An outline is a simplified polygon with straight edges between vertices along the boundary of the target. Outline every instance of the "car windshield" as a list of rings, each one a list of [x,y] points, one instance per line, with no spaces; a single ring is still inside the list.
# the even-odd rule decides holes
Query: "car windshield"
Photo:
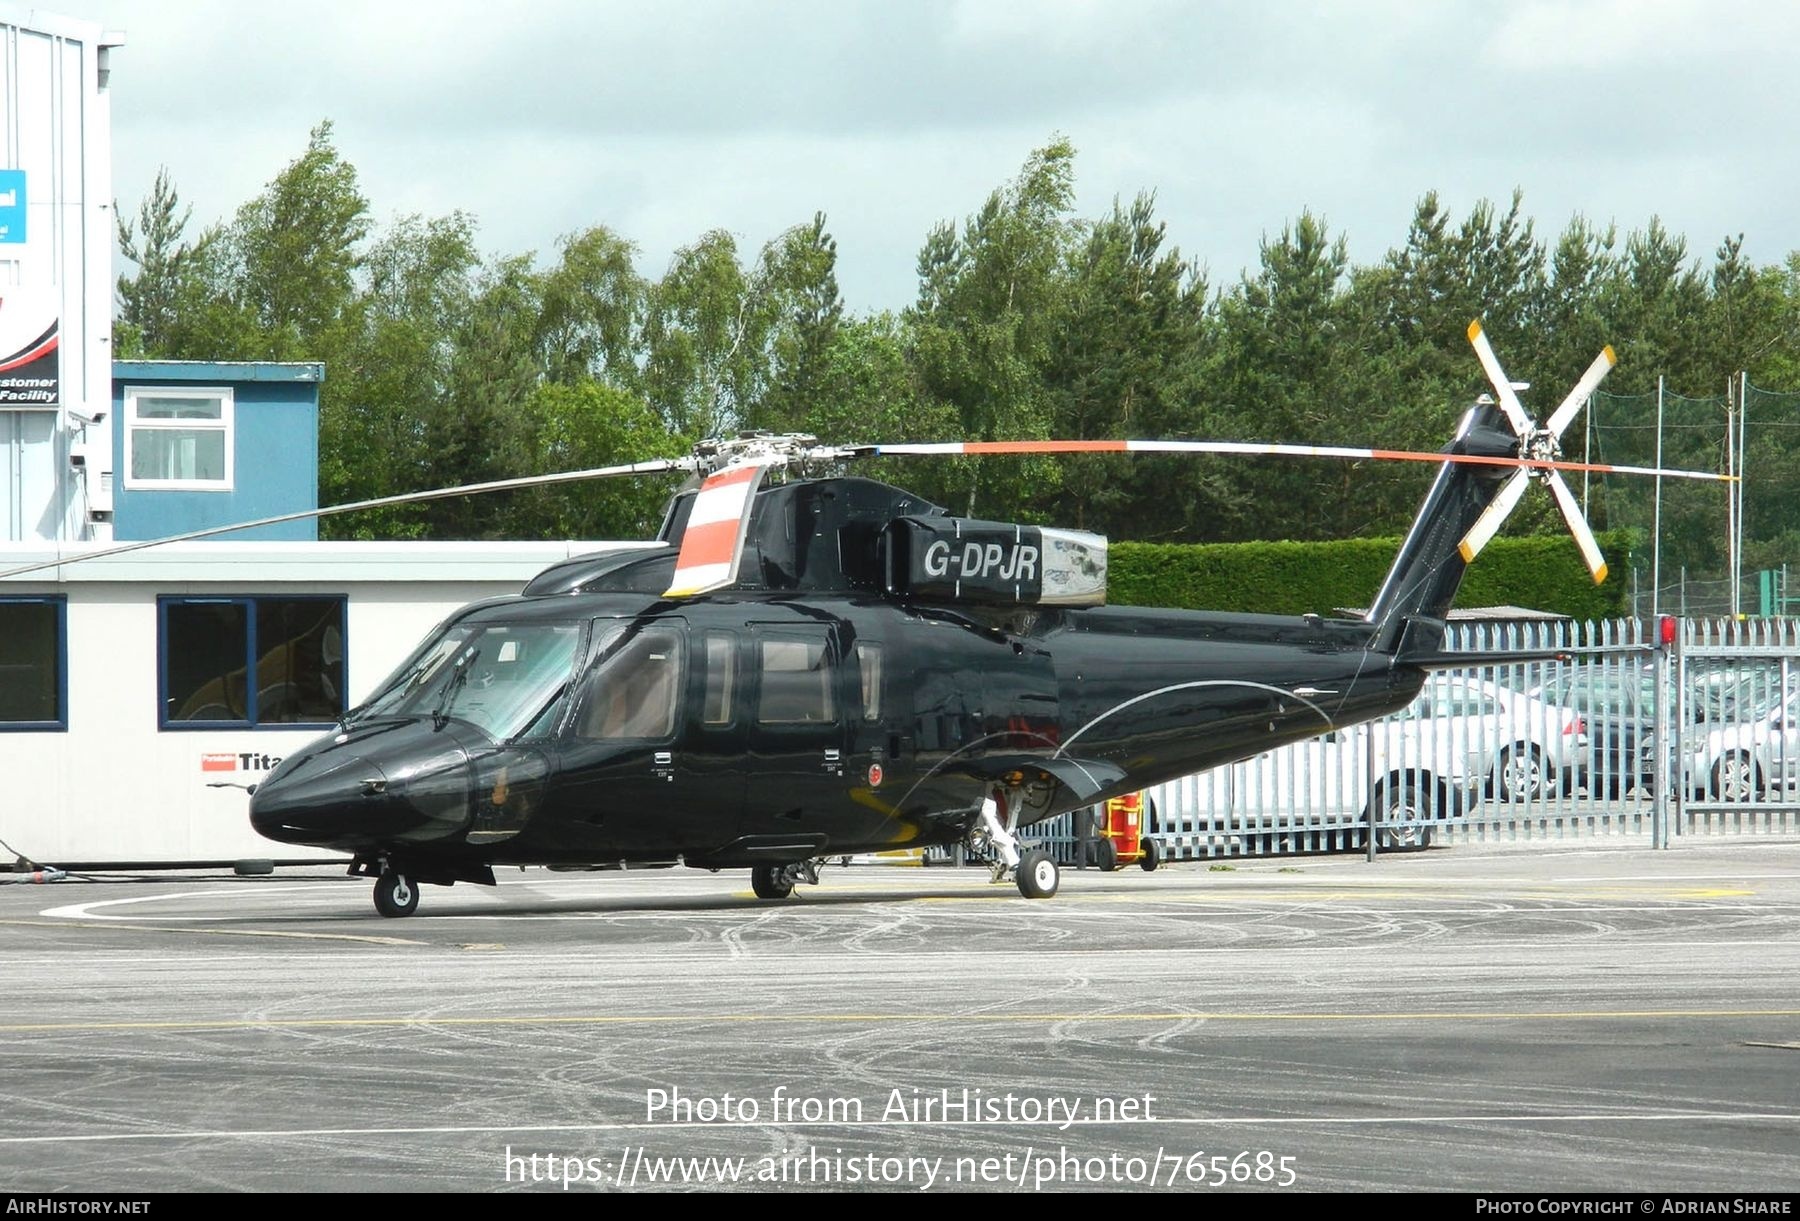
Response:
[[[472,725],[497,742],[546,733],[554,727],[569,689],[582,631],[580,623],[537,623],[526,625],[485,623],[451,625],[424,645],[384,683],[378,694],[350,715],[346,723],[389,718],[411,719],[429,715],[440,725],[452,719]]]

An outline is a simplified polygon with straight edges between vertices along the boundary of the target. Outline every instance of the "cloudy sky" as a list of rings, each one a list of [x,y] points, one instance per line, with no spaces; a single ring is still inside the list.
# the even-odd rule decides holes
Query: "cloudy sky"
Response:
[[[199,222],[226,218],[304,148],[310,127],[328,117],[381,222],[403,213],[472,212],[487,253],[553,252],[558,236],[601,223],[638,244],[642,271],[658,276],[674,250],[711,228],[729,229],[749,251],[822,209],[839,244],[841,288],[852,311],[904,306],[914,298],[916,253],[934,221],[965,216],[1056,132],[1075,143],[1079,212],[1090,217],[1143,190],[1154,190],[1171,238],[1221,286],[1255,263],[1260,240],[1308,208],[1349,239],[1352,259],[1371,263],[1402,240],[1416,199],[1435,188],[1458,218],[1480,199],[1507,200],[1516,187],[1547,238],[1577,214],[1630,231],[1657,214],[1700,257],[1740,231],[1753,261],[1775,264],[1800,247],[1800,88],[1800,5],[1707,0],[1204,2],[1197,0],[637,0],[521,0],[512,4],[383,0],[67,0],[42,7],[125,32],[112,71],[116,198],[131,212],[164,165]]]

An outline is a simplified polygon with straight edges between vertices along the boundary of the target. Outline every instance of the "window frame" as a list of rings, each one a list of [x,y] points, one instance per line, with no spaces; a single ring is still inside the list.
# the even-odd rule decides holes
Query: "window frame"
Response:
[[[316,731],[330,729],[340,723],[351,706],[348,697],[350,672],[347,593],[302,593],[220,594],[158,595],[156,656],[157,674],[157,727],[159,732],[214,731],[224,729],[242,732]],[[338,696],[340,707],[337,717],[326,721],[299,721],[265,722],[258,718],[256,683],[246,683],[246,717],[242,719],[216,720],[175,719],[170,716],[169,669],[169,610],[174,606],[237,605],[245,608],[245,674],[251,673],[258,660],[257,620],[260,602],[305,602],[336,603],[338,610],[342,681]]]
[[[708,628],[697,632],[697,645],[700,697],[697,713],[701,726],[708,731],[728,730],[737,724],[740,686],[743,680],[738,633],[724,629]],[[709,719],[710,704],[715,692],[714,677],[722,674],[723,680],[717,693],[722,701],[722,719]],[[713,647],[715,643],[723,647],[723,669],[714,667]]]
[[[570,707],[570,719],[564,732],[570,742],[586,747],[617,744],[639,747],[675,742],[683,731],[683,715],[687,702],[686,684],[688,680],[688,634],[685,625],[673,618],[647,621],[640,630],[631,624],[610,637],[604,635],[596,621],[588,647],[593,653],[579,674],[580,689]],[[596,687],[602,673],[618,663],[621,649],[633,648],[652,637],[665,635],[671,640],[666,659],[673,668],[673,677],[666,687],[669,697],[664,730],[653,735],[614,733],[587,732],[587,723],[596,711],[600,693]],[[636,677],[629,669],[625,677]]]
[[[124,450],[121,467],[124,488],[131,490],[227,492],[235,491],[235,392],[230,386],[192,386],[137,385],[124,387],[122,428]],[[224,472],[221,479],[180,479],[142,478],[135,476],[136,433],[140,431],[201,431],[222,433],[224,440]],[[217,398],[221,405],[220,419],[143,419],[138,416],[138,400],[159,398]]]
[[[58,718],[54,720],[22,721],[0,721],[0,733],[67,732],[69,727],[69,685],[68,680],[69,658],[67,622],[67,599],[64,595],[0,594],[0,605],[24,604],[52,606],[56,612],[56,682]]]
[[[753,636],[754,646],[751,651],[751,663],[755,676],[755,704],[751,717],[760,731],[779,733],[803,732],[843,724],[842,693],[839,689],[841,674],[841,658],[835,641],[826,632],[784,627],[758,630]],[[768,714],[771,689],[769,677],[772,673],[819,675],[822,715],[793,718],[771,718]],[[797,645],[810,652],[814,647],[819,650],[817,665],[795,670],[772,669],[769,664],[771,647]]]

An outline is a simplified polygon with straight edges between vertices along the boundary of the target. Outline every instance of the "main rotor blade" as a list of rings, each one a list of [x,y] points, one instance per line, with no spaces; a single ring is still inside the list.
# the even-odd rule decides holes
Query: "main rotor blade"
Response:
[[[520,488],[552,485],[621,476],[693,471],[695,464],[691,457],[660,459],[608,467],[512,478],[383,497],[306,510],[127,543],[0,571],[0,580],[79,562],[125,554],[171,543],[192,541],[259,527],[332,516],[363,510]]]
[[[1486,374],[1498,397],[1499,404],[1518,436],[1525,437],[1531,433],[1533,425],[1506,376],[1478,320],[1473,320],[1469,325],[1467,333]]]
[[[1559,437],[1583,404],[1616,364],[1617,358],[1612,346],[1606,345],[1547,421],[1544,427],[1554,436]]]
[[[735,584],[737,577],[755,494],[770,463],[765,460],[729,466],[710,475],[702,482],[686,524],[671,584],[663,596],[673,598],[692,597]]]
[[[1573,493],[1559,473],[1552,472],[1547,480],[1596,585],[1604,582],[1608,569],[1597,543]]]
[[[1735,476],[1706,472],[1565,461],[1337,446],[1211,441],[1115,440],[1030,440],[1022,441],[911,443],[866,446],[860,451],[872,456],[981,456],[1086,453],[1176,453],[1306,457],[1461,464],[1478,466],[1640,475],[1722,482],[1735,482]]]
[[[1471,563],[1493,537],[1516,506],[1533,478],[1528,471],[1520,470],[1511,477],[1460,542],[1459,551],[1465,563]]]

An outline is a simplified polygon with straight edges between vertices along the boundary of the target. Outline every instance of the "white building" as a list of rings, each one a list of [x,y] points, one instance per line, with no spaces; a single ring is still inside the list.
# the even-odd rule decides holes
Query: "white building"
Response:
[[[112,252],[116,225],[110,157],[109,58],[122,39],[92,23],[0,5],[0,541],[77,540],[108,537],[114,469],[110,428],[97,427],[112,403]]]

